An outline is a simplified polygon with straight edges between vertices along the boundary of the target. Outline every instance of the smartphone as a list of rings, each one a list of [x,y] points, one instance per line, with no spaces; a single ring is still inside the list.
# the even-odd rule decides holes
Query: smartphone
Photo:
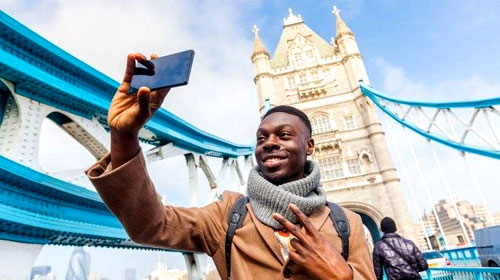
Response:
[[[188,84],[195,51],[191,50],[181,52],[161,57],[140,63],[143,66],[137,65],[131,83],[131,92],[136,93],[140,87],[144,86],[148,87],[152,91],[164,88],[182,86]]]

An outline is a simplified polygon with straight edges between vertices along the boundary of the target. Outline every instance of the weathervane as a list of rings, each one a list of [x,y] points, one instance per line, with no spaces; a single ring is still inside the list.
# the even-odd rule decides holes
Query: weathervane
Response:
[[[255,37],[259,37],[259,33],[260,29],[257,29],[259,28],[255,25],[254,24],[252,31],[255,35]]]
[[[337,5],[334,5],[333,10],[332,12],[335,16],[340,17],[339,12],[340,14],[340,10],[335,6]]]

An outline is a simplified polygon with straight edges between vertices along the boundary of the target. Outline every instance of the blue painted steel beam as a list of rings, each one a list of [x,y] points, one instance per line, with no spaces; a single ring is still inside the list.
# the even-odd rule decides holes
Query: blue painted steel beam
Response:
[[[4,157],[0,156],[0,239],[35,244],[52,244],[81,246],[85,245],[124,248],[152,249],[131,241],[119,222],[107,208],[99,197],[97,193],[52,177],[29,168]]]
[[[420,105],[426,104],[433,108],[451,108],[449,107],[445,107],[444,104],[453,105],[453,108],[461,108],[468,102],[448,103],[439,103],[440,105],[436,105],[437,103],[407,102],[404,103],[399,100],[392,98],[388,98],[360,81],[360,85],[361,91],[377,105],[381,110],[403,126],[411,130],[428,139],[442,144],[462,152],[472,153],[497,159],[500,159],[500,151],[496,150],[486,149],[484,148],[451,141],[443,137],[421,129],[414,125],[400,118],[394,113],[380,103],[379,99],[380,99],[412,106],[418,106],[410,104],[422,104]],[[471,101],[470,105],[480,105],[486,107],[494,105],[500,104],[500,99],[487,99],[489,100]]]
[[[440,109],[453,108],[483,108],[492,106],[496,105],[500,105],[500,98],[495,98],[479,100],[468,101],[448,102],[439,103],[425,102],[409,101],[393,98],[386,95],[366,85],[364,82],[360,81],[359,83],[362,90],[366,95],[365,91],[369,92],[371,96],[373,96],[395,103],[397,103],[415,107],[427,107]]]

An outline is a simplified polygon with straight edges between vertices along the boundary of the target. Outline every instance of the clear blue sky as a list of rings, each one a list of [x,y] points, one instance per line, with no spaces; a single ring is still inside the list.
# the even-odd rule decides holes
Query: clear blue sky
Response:
[[[236,142],[251,144],[258,121],[256,94],[250,57],[253,40],[252,25],[258,24],[263,42],[272,54],[282,31],[283,17],[287,16],[289,7],[302,16],[308,26],[329,42],[335,31],[334,17],[330,11],[335,3],[341,11],[341,16],[355,34],[372,86],[393,96],[418,100],[456,100],[498,96],[500,92],[500,51],[500,1],[365,1],[361,0],[339,1],[147,1],[136,2],[131,0],[117,1],[38,1],[0,0],[0,5],[4,11],[72,54],[119,81],[123,72],[125,55],[130,52],[166,54],[192,47],[197,53],[190,85],[172,92],[167,99],[165,107],[203,129]],[[92,249],[92,270],[109,279],[120,279],[120,273],[125,266],[136,266],[139,278],[146,275],[157,258],[156,254],[126,250]],[[183,159],[153,164],[150,171],[159,191],[166,194],[173,203],[186,205],[187,201],[186,179]],[[83,156],[81,162],[64,161],[64,150],[49,143],[43,147],[42,166],[53,171],[66,167],[82,168],[94,161]],[[71,248],[51,247],[43,250],[37,264],[53,265],[59,279],[63,279]],[[474,161],[490,205],[500,205],[493,182],[499,178],[492,175],[494,162]],[[183,258],[179,254],[165,257],[171,267],[185,268]],[[468,186],[456,182],[456,193],[471,197]],[[438,199],[444,195],[436,190]]]

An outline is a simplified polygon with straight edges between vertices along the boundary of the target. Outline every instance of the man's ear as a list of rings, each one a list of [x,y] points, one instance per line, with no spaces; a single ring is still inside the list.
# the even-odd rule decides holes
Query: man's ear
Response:
[[[313,138],[309,138],[308,143],[307,141],[307,146],[306,155],[309,156],[313,154],[315,145],[314,144],[314,140]]]

